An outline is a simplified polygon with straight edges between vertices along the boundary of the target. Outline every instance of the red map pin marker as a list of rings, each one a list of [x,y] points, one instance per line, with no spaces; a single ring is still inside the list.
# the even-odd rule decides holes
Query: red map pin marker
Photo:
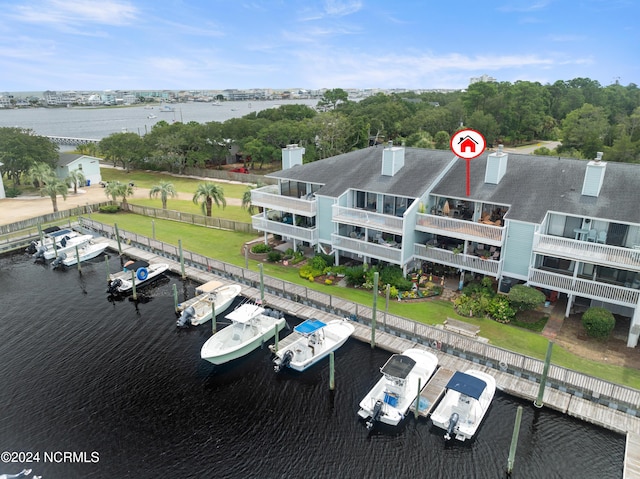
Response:
[[[483,135],[475,130],[469,129],[465,129],[459,131],[452,136],[450,142],[450,150],[457,156],[466,160],[466,195],[470,197],[470,161],[479,156],[486,150],[486,141]]]

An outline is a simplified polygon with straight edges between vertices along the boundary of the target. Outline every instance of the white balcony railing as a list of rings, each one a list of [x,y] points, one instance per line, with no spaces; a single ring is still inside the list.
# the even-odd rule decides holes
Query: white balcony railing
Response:
[[[286,237],[308,242],[311,244],[318,244],[318,230],[316,227],[308,228],[292,225],[276,221],[269,220],[260,214],[252,216],[252,227],[257,230],[279,235]]]
[[[488,225],[480,223],[430,214],[418,213],[416,216],[416,230],[437,234],[460,239],[485,243],[497,246],[503,245],[505,226]]]
[[[251,190],[251,202],[253,206],[260,207],[282,211],[304,216],[309,217],[315,216],[317,212],[317,202],[315,198],[311,199],[297,198],[281,195],[277,185],[269,185],[264,187]]]
[[[332,221],[339,223],[357,226],[364,227],[394,234],[403,235],[403,218],[374,212],[361,209],[343,207],[337,205],[333,205],[332,210]]]
[[[417,258],[430,261],[436,263],[459,268],[461,269],[498,277],[500,270],[501,260],[483,259],[477,256],[460,253],[456,255],[451,251],[434,247],[427,247],[422,244],[414,244],[414,254]]]
[[[562,257],[573,260],[586,262],[635,271],[640,271],[640,250],[632,249],[609,245],[578,240],[567,238],[536,233],[534,237],[533,249],[535,253],[558,257]]]
[[[533,286],[539,286],[548,289],[604,301],[621,305],[635,307],[638,303],[640,296],[640,291],[638,290],[605,283],[577,278],[571,276],[535,269],[530,269],[528,283]]]
[[[396,264],[401,265],[402,255],[402,251],[397,247],[387,246],[346,237],[335,234],[332,234],[332,246],[337,249],[374,258]]]

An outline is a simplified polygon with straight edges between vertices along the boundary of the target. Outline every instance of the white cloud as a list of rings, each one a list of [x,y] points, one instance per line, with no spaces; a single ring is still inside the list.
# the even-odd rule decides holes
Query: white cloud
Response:
[[[76,0],[69,2],[62,0],[44,0],[40,2],[33,2],[29,4],[15,6],[12,13],[9,9],[9,15],[15,20],[28,23],[58,25],[72,25],[77,23],[111,25],[117,26],[130,24],[137,19],[138,9],[129,2],[116,0],[108,0],[97,2],[90,0]]]
[[[327,15],[332,16],[344,16],[352,14],[358,12],[362,7],[362,2],[358,0],[345,1],[337,0],[326,0],[325,3],[324,9]]]

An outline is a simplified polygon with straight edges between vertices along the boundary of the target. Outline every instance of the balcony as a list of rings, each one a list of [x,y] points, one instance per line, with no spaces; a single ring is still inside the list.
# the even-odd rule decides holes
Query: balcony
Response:
[[[252,216],[252,224],[253,228],[259,231],[264,231],[273,234],[277,234],[289,238],[293,238],[298,240],[305,241],[313,245],[318,243],[318,230],[316,227],[308,228],[297,226],[277,221],[269,220],[261,214]]]
[[[528,283],[533,286],[538,286],[543,288],[590,298],[620,305],[635,307],[638,303],[640,296],[640,291],[638,290],[605,283],[577,278],[572,276],[535,269],[530,269]]]
[[[561,257],[572,260],[586,262],[616,268],[636,271],[640,271],[640,250],[626,248],[578,240],[567,238],[536,233],[534,236],[533,251],[539,254],[543,254],[548,256]]]
[[[403,235],[403,218],[374,212],[361,209],[343,207],[337,205],[333,205],[332,210],[332,221],[339,223],[367,228],[398,235]]]
[[[427,247],[422,244],[414,244],[414,254],[416,258],[429,261],[436,263],[459,268],[465,270],[498,277],[500,270],[501,260],[483,259],[481,257],[461,253],[456,254],[449,250],[433,247]]]
[[[402,250],[397,246],[387,246],[379,244],[342,236],[336,234],[332,234],[332,245],[337,249],[374,258],[391,263],[401,265],[402,263]]]
[[[416,230],[444,236],[499,246],[503,245],[504,237],[505,227],[485,224],[443,216],[419,213],[416,216]]]
[[[295,214],[310,217],[316,216],[317,210],[317,202],[315,199],[297,198],[280,195],[278,185],[271,185],[260,188],[251,190],[251,202],[253,206],[289,212]]]

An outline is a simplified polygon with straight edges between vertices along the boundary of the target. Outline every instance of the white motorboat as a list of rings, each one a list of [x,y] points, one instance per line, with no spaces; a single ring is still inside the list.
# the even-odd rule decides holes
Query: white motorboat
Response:
[[[75,250],[76,247],[81,247],[87,244],[93,239],[93,235],[88,234],[84,235],[80,235],[70,236],[66,235],[61,238],[59,244],[57,241],[55,246],[52,244],[48,246],[39,247],[37,252],[33,255],[37,259],[41,259],[50,260]]]
[[[142,260],[130,261],[125,264],[122,271],[110,275],[107,292],[112,295],[128,293],[132,291],[134,283],[136,288],[145,284],[156,278],[169,269],[169,265],[165,263],[160,263],[150,264],[146,261]]]
[[[259,305],[247,302],[240,305],[230,313],[226,315],[226,319],[230,320],[231,324],[217,332],[205,342],[201,350],[201,358],[206,360],[216,365],[223,364],[246,355],[257,348],[270,339],[283,329],[286,323],[284,316],[281,312],[264,308]]]
[[[277,373],[286,367],[299,371],[303,371],[327,356],[343,345],[354,331],[354,326],[346,319],[336,319],[326,323],[318,319],[309,319],[294,328],[293,335],[300,336],[282,349],[275,352],[274,369]]]
[[[61,228],[57,226],[53,226],[45,229],[42,231],[41,240],[37,241],[32,241],[26,249],[29,254],[35,254],[42,248],[46,249],[53,248],[53,244],[59,245],[63,239],[67,239],[78,235],[77,231],[67,228]]]
[[[368,419],[366,423],[368,429],[373,428],[376,422],[396,426],[401,422],[411,405],[416,399],[421,389],[425,386],[428,379],[432,376],[438,365],[438,359],[433,353],[419,349],[409,349],[400,354],[394,354],[380,370],[383,376],[359,404],[360,409],[358,415],[364,419]]]
[[[201,293],[197,296],[185,307],[178,305],[178,309],[182,309],[181,315],[177,321],[177,326],[186,326],[191,325],[196,326],[204,323],[208,321],[212,318],[212,313],[215,307],[216,317],[227,310],[231,305],[236,297],[241,293],[241,286],[236,284],[223,285],[211,291]]]
[[[496,384],[495,378],[491,375],[481,371],[470,369],[465,372],[457,371],[447,384],[445,395],[431,415],[432,424],[445,430],[445,439],[449,440],[453,434],[457,440],[462,441],[473,438],[485,415],[495,394]]]
[[[108,246],[108,242],[97,242],[89,241],[77,249],[77,256],[75,248],[67,253],[62,253],[52,262],[52,266],[55,268],[61,265],[69,267],[78,264],[78,257],[81,263],[82,262],[95,258],[104,252]]]

